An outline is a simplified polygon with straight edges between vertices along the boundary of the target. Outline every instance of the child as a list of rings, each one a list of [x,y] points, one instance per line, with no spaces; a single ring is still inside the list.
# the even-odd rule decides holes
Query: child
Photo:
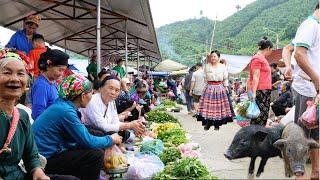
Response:
[[[44,40],[45,41],[43,36],[39,34],[34,34],[32,40],[33,46],[33,50],[30,51],[28,55],[30,59],[31,65],[32,66],[31,73],[34,78],[37,78],[39,75],[38,61],[40,57],[41,54],[47,51],[47,47],[46,49]]]

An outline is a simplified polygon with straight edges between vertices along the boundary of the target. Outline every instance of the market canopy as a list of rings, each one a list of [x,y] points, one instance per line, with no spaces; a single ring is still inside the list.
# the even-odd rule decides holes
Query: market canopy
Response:
[[[97,0],[25,0],[21,1],[3,0],[0,4],[0,25],[15,31],[21,29],[23,20],[30,15],[39,15],[42,19],[39,26],[38,33],[44,35],[46,41],[53,45],[64,47],[69,50],[87,56],[91,56],[96,49],[97,23]],[[161,61],[161,58],[152,17],[149,2],[148,0],[101,0],[101,55],[102,57],[114,54],[119,54],[123,56],[125,51],[125,29],[127,28],[128,51],[137,51],[138,47],[140,52],[144,54],[149,59],[157,62]]]
[[[189,68],[188,67],[180,63],[176,62],[172,60],[166,59],[168,60],[165,60],[159,63],[154,69],[156,71],[161,71],[168,72],[177,71],[185,69]]]

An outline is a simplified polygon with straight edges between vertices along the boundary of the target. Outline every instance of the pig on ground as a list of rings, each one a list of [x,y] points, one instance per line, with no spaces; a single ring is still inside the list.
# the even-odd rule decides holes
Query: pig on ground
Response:
[[[288,178],[294,175],[299,176],[303,175],[305,171],[304,166],[309,156],[309,151],[313,149],[319,148],[319,144],[315,141],[311,139],[307,139],[304,132],[302,128],[296,124],[292,122],[285,126],[283,130],[281,138],[274,143],[274,146],[280,149],[282,153],[283,158],[285,167],[285,174]]]
[[[274,142],[275,142],[281,138],[282,132],[284,126],[280,124],[271,128],[267,128],[257,125],[252,125],[241,128],[235,135],[233,140],[227,151],[223,154],[229,160],[242,158],[246,157],[250,157],[251,159],[249,167],[248,175],[249,179],[254,177],[254,169],[255,161],[257,157],[261,157],[261,161],[256,175],[258,178],[264,170],[265,165],[268,159],[272,157],[281,156],[281,151],[277,148],[273,146]]]

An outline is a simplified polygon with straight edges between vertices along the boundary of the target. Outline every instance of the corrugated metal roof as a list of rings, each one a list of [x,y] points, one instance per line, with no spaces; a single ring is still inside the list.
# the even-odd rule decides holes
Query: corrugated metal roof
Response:
[[[96,0],[21,0],[17,1],[7,0],[3,0],[0,4],[0,25],[13,30],[17,30],[22,29],[23,19],[29,15],[38,15],[42,18],[37,32],[45,36],[46,41],[53,45],[65,47],[69,50],[86,56],[90,56],[96,48]],[[154,61],[160,61],[161,59],[151,12],[148,0],[101,0],[101,42],[102,56],[107,56],[113,54],[118,54],[123,55],[124,51],[125,33],[125,21],[127,22],[128,42],[128,50],[136,50],[138,45],[140,48],[140,52]]]

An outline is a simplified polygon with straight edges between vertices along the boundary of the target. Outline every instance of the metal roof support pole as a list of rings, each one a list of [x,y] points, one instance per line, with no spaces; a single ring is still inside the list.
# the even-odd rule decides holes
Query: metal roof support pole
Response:
[[[139,55],[140,51],[139,46],[139,39],[137,39],[137,77],[139,78],[140,77],[139,64],[139,59],[140,61]]]
[[[67,40],[65,38],[64,43],[64,50],[66,54],[67,52],[67,47],[66,49],[67,44]]]
[[[125,71],[127,77],[128,75],[128,41],[127,26],[127,18],[125,21]]]
[[[147,73],[145,72],[147,71],[146,66],[146,59],[148,58],[144,57],[144,74],[146,78]]]
[[[97,36],[97,71],[99,72],[101,68],[101,18],[100,20],[101,16],[101,4],[100,0],[97,0],[97,34],[96,32]]]

